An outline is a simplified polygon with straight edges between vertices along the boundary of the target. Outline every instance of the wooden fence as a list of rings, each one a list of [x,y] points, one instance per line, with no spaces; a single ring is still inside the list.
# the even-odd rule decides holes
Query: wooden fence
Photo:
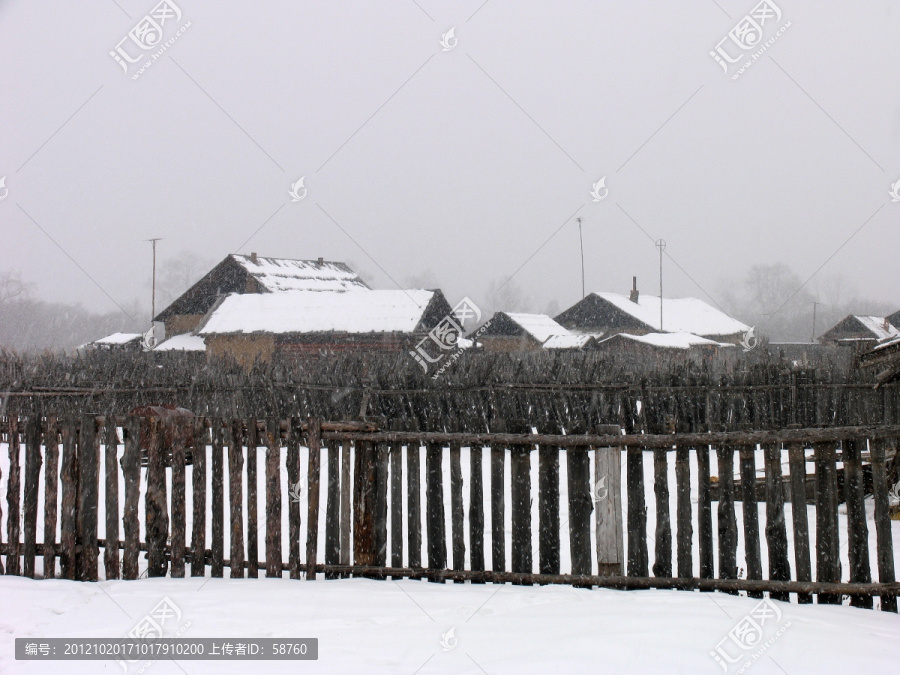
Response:
[[[62,579],[98,580],[101,547],[105,578],[138,579],[143,551],[149,576],[200,576],[254,576],[264,567],[266,576],[300,578],[355,576],[527,584],[557,583],[626,589],[651,588],[735,592],[786,600],[795,592],[799,602],[839,603],[845,594],[855,606],[871,608],[876,595],[885,611],[898,611],[888,494],[897,470],[884,459],[900,437],[900,426],[670,434],[623,434],[617,426],[533,432],[524,421],[495,422],[490,432],[422,432],[397,419],[385,431],[365,422],[329,423],[316,418],[283,420],[119,417],[9,417],[2,424],[10,448],[7,499],[7,536],[0,549],[6,557],[6,573],[35,577],[37,556],[43,556],[43,577],[55,577],[58,557]],[[870,452],[878,581],[872,582],[862,465],[863,450]],[[654,561],[649,560],[644,462],[652,462],[655,503]],[[756,472],[758,446],[764,458],[766,571],[762,565]],[[746,578],[738,574],[734,473],[739,466]],[[809,523],[805,497],[807,449],[812,447],[816,486],[815,523]],[[788,454],[793,544],[790,548],[786,525],[781,453]],[[847,528],[838,528],[837,451],[843,464]],[[843,582],[839,552],[842,533],[847,533],[850,578]],[[718,472],[715,531],[710,485],[713,460]],[[43,543],[38,543],[38,497],[43,484]],[[571,569],[562,569],[561,537],[567,537]],[[564,455],[567,499],[561,508],[561,450]],[[258,494],[258,454],[264,454],[263,496]],[[506,504],[511,510],[511,548],[506,551]],[[99,538],[98,505],[105,503],[104,539]],[[138,513],[143,496],[145,538],[141,541]],[[297,492],[306,490],[308,508],[301,514]],[[262,556],[257,533],[262,515],[265,527]],[[468,448],[469,476],[463,476],[463,448]],[[287,515],[287,562],[281,532]],[[324,551],[319,552],[319,526],[324,524]],[[444,489],[449,486],[450,514],[445,513]],[[537,501],[537,528],[533,527],[532,498]],[[306,521],[305,547],[301,539],[301,515]],[[449,478],[444,480],[444,459],[449,454]],[[186,532],[187,508],[192,514],[191,533]],[[536,454],[538,485],[531,483]],[[229,529],[230,552],[225,552],[225,528]],[[24,484],[19,460],[24,445]],[[699,566],[694,565],[694,544],[699,548]],[[486,459],[489,464],[489,483],[483,480]],[[207,542],[207,519],[211,520],[211,541]],[[672,490],[677,508],[669,513]],[[421,457],[424,448],[424,504]],[[674,457],[674,484],[668,470]],[[323,489],[325,509],[318,513]],[[327,472],[320,464],[324,449]]]

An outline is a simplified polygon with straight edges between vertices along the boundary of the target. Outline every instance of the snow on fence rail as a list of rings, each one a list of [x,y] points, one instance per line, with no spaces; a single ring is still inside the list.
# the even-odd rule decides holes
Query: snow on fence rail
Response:
[[[524,421],[494,422],[492,433],[417,431],[400,418],[383,431],[368,422],[323,422],[320,418],[251,420],[187,417],[89,417],[7,417],[2,428],[8,444],[6,538],[0,549],[6,557],[6,573],[34,577],[41,561],[43,577],[54,577],[59,556],[62,578],[97,581],[102,547],[105,578],[138,579],[144,550],[148,576],[194,576],[224,577],[257,576],[261,566],[269,577],[364,576],[481,582],[552,583],[619,588],[659,588],[735,592],[786,600],[795,592],[798,602],[840,603],[845,594],[855,606],[871,608],[877,595],[884,611],[898,611],[888,492],[897,473],[895,448],[900,426],[846,427],[740,432],[626,435],[610,424],[566,434],[535,433]],[[865,450],[873,500],[878,583],[872,581],[863,460]],[[735,473],[738,468],[745,578],[739,573]],[[757,471],[764,471],[765,551],[761,551]],[[649,541],[645,483],[653,485],[655,532]],[[259,559],[259,492],[264,498],[264,557]],[[842,581],[840,538],[846,537],[849,577]],[[815,464],[813,495],[808,495],[807,462]],[[791,539],[785,519],[786,492],[791,498]],[[839,501],[846,502],[846,527],[840,527]],[[306,522],[306,544],[301,556],[301,514]],[[264,449],[263,474],[258,474],[258,450]],[[652,541],[655,558],[651,567],[647,542]],[[287,559],[283,561],[283,533],[287,532]],[[713,528],[713,501],[717,501],[717,527]],[[105,540],[98,538],[103,511]],[[43,526],[39,528],[39,500],[43,505]],[[674,545],[670,510],[674,500]],[[714,457],[718,476],[710,476]]]

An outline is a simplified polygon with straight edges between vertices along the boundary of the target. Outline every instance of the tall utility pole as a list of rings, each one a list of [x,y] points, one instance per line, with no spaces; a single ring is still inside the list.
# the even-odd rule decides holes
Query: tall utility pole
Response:
[[[585,281],[584,258],[583,244],[582,227],[582,221],[581,217],[577,217],[577,221],[579,229],[579,236],[581,252],[581,268],[582,290],[582,297],[584,300],[585,294]]]
[[[816,323],[816,310],[819,303],[813,300],[813,315],[812,330],[812,334],[811,343],[815,343]]]
[[[659,251],[659,281],[660,293],[659,297],[660,301],[660,331],[663,331],[663,274],[662,276],[663,268],[663,252],[666,246],[666,242],[662,239],[659,239],[655,244]]]
[[[152,245],[153,264],[152,271],[152,288],[151,311],[151,326],[156,314],[155,309],[155,296],[156,274],[156,243],[162,238],[153,238],[148,240]]]

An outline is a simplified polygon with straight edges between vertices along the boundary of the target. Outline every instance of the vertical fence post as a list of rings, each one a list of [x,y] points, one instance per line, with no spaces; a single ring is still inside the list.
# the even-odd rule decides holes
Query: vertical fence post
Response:
[[[169,431],[168,425],[164,425],[161,420],[155,417],[150,417],[150,426],[147,474],[147,490],[145,498],[146,526],[148,553],[148,577],[162,577],[166,575],[167,565],[165,548],[168,532],[168,522],[166,486],[165,451],[163,442]]]
[[[811,581],[811,562],[806,487],[806,465],[804,444],[796,442],[788,445],[791,486],[791,507],[793,527],[795,564],[798,581]],[[808,604],[812,602],[812,594],[800,593],[798,597],[798,604]]]
[[[61,469],[60,552],[61,578],[71,580],[75,579],[77,500],[77,451],[76,442],[77,434],[74,416],[68,415],[61,421],[61,435],[63,450]],[[132,517],[137,518],[136,503]],[[125,510],[126,519],[129,511]]]
[[[266,421],[266,576],[278,578],[282,577],[282,542],[281,535],[282,517],[281,466],[281,445],[279,421],[269,417]]]
[[[375,494],[376,468],[374,444],[370,442],[357,442],[356,447],[354,479],[354,564],[358,566],[371,566],[375,564]]]
[[[643,450],[639,447],[627,447],[626,452],[626,466],[628,517],[628,565],[627,572],[629,576],[648,577],[648,561],[645,494],[643,468]]]
[[[677,446],[676,451],[676,518],[677,524],[676,543],[677,571],[678,577],[689,578],[693,577],[692,558],[693,532],[692,519],[689,449],[689,446]]]
[[[41,417],[32,414],[27,420],[25,432],[26,450],[24,479],[25,478],[23,499],[24,519],[23,575],[34,579],[35,569],[39,482],[42,463],[41,450]]]
[[[461,463],[461,447],[459,443],[450,443],[450,465],[451,479],[450,483],[451,493],[451,518],[452,540],[452,564],[454,570],[465,570],[465,562],[464,518],[463,495],[463,481]]]
[[[408,564],[410,568],[421,568],[421,552],[422,548],[421,527],[421,484],[420,443],[417,439],[407,444],[407,477],[408,487],[407,496]],[[361,448],[357,444],[357,455]],[[357,468],[361,465],[357,460]]]
[[[403,501],[402,443],[394,441],[390,444],[390,490],[391,512],[391,566],[398,568],[403,567],[403,527],[402,523]],[[396,432],[402,429],[402,420],[393,420],[391,428]]]
[[[124,543],[122,575],[125,580],[137,579],[139,575],[140,527],[138,514],[140,497],[141,440],[142,434],[140,418],[130,416],[126,418],[124,430],[124,450],[121,464],[124,480],[123,528],[124,536]],[[63,436],[65,453],[65,434]],[[65,508],[65,495],[63,501]]]
[[[341,450],[341,490],[340,513],[340,565],[349,566],[351,562],[351,539],[352,505],[351,497],[353,484],[351,474],[352,452],[352,442],[344,439]]]
[[[885,441],[879,440],[870,441],[873,482],[874,517],[877,536],[877,559],[879,574],[879,583],[884,584],[895,582],[895,577],[891,525],[889,511],[888,486],[885,463]],[[897,596],[890,594],[882,594],[881,599],[881,610],[897,613]]]
[[[598,574],[602,576],[620,576],[624,574],[624,549],[621,483],[621,448],[616,446],[595,449],[595,484],[593,495],[596,513],[596,543],[598,566]],[[603,425],[595,427],[595,433],[599,435],[612,434],[617,436],[620,432],[620,427],[616,425]]]
[[[308,509],[306,559],[306,575],[308,580],[316,580],[316,574],[318,537],[319,501],[320,457],[321,420],[316,417],[310,417],[308,421],[308,448],[309,452],[308,471]]]
[[[697,455],[698,475],[698,537],[699,559],[699,579],[711,579],[715,577],[714,566],[712,511],[710,488],[710,445],[700,445],[694,449]]]
[[[230,578],[244,578],[243,500],[243,423],[239,420],[230,420],[230,424],[227,423],[224,431],[226,435],[225,442],[228,448],[229,508],[230,514]]]
[[[106,519],[105,527],[106,545],[104,552],[104,559],[105,575],[107,580],[119,579],[119,507],[118,442],[116,419],[114,415],[108,414],[105,419],[105,477]]]
[[[388,453],[386,443],[379,442],[374,445],[375,458],[374,519],[375,526],[374,531],[375,536],[374,549],[375,558],[374,564],[380,567],[386,566],[387,550],[387,522],[388,470]]]
[[[719,501],[718,508],[719,579],[737,579],[736,557],[737,541],[737,528],[734,505],[734,446],[721,446],[717,448]]]
[[[428,568],[433,569],[446,569],[447,559],[443,489],[443,479],[442,464],[443,446],[439,443],[428,443],[426,449],[426,516],[428,559]]]
[[[246,433],[247,459],[246,473],[247,483],[246,495],[247,499],[247,578],[258,578],[259,549],[258,544],[258,532],[259,526],[258,507],[258,427],[256,418],[246,420],[247,429]]]
[[[844,442],[843,447],[844,478],[844,494],[847,510],[848,536],[848,555],[850,567],[850,583],[871,583],[871,577],[868,544],[868,531],[864,498],[864,483],[861,460],[861,448],[866,440],[852,439]],[[873,605],[873,598],[868,596],[853,595],[850,600],[851,606],[871,609]]]
[[[97,581],[99,552],[98,543],[99,465],[99,447],[96,429],[96,421],[93,415],[82,415],[79,442],[79,496],[77,532],[81,539],[81,556],[76,555],[76,569],[78,581]]]
[[[473,571],[481,571],[485,570],[484,547],[484,508],[483,485],[483,449],[481,445],[471,443],[470,448],[469,525],[470,558],[470,566]]]
[[[9,415],[8,440],[9,472],[7,483],[7,552],[6,575],[20,575],[19,555],[20,523],[20,451],[18,418],[14,415]]]
[[[760,545],[758,504],[756,482],[755,446],[741,445],[739,449],[740,474],[741,478],[741,493],[745,550],[745,559],[747,567],[747,580],[762,580],[761,550]],[[762,598],[764,594],[760,591],[748,591],[748,597]]]
[[[769,566],[769,579],[779,581],[790,581],[791,577],[788,555],[788,547],[784,509],[783,478],[781,464],[782,449],[776,444],[765,444],[764,450],[766,485],[766,536]],[[770,593],[773,599],[789,601],[790,593]]]
[[[301,517],[300,511],[301,489],[299,450],[302,433],[302,422],[299,418],[293,417],[288,420],[289,428],[288,432],[287,469],[290,499],[288,505],[288,527],[290,579],[301,579],[300,533]]]
[[[834,443],[814,443],[816,471],[816,491],[817,495],[816,514],[816,581],[821,582],[839,582],[841,576],[839,552],[838,522],[838,494]],[[818,594],[818,604],[841,604],[841,595],[825,594]]]
[[[542,444],[538,448],[539,475],[538,479],[539,525],[539,570],[541,574],[560,574],[560,542],[559,447]],[[546,424],[538,428],[541,434],[559,434],[558,424]]]
[[[193,520],[191,544],[191,577],[205,576],[206,559],[205,555],[207,502],[206,495],[206,481],[207,474],[206,467],[208,436],[206,420],[196,420],[193,426],[194,434],[194,449],[192,455],[192,486]]]
[[[656,509],[655,560],[652,571],[654,576],[661,577],[672,577],[672,541],[668,481],[668,448],[659,448],[653,450],[654,466],[654,490]]]
[[[45,476],[44,541],[44,578],[54,578],[56,574],[56,542],[58,503],[58,474],[59,444],[57,420],[56,416],[48,416],[44,437],[44,443],[46,450]],[[2,573],[2,566],[0,566],[0,573]]]
[[[496,572],[506,572],[505,531],[505,449],[501,444],[492,443],[490,453],[491,526],[492,558],[492,570]],[[506,425],[504,420],[491,420],[491,433],[505,433]]]
[[[186,466],[186,449],[188,437],[188,419],[175,417],[170,421],[168,429],[172,434],[172,482],[171,491],[172,497],[171,554],[171,576],[176,579],[185,577],[186,519],[186,486],[185,482]]]
[[[532,538],[531,533],[531,453],[533,446],[516,445],[510,448],[512,544],[511,555],[511,571],[515,573],[533,573]],[[509,433],[522,434],[530,434],[530,427],[523,420],[514,420],[508,427]]]
[[[326,443],[327,451],[328,474],[325,529],[325,548],[324,559],[326,565],[340,565],[340,493],[341,489],[340,474],[340,445],[338,441],[331,440]],[[326,579],[331,579],[337,576],[332,573],[326,573]],[[393,463],[393,446],[391,459]]]

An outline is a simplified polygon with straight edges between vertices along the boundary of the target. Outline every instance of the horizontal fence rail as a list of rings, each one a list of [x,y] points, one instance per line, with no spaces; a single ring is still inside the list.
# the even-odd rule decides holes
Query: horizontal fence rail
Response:
[[[417,421],[401,417],[379,427],[369,422],[328,422],[317,418],[261,419],[131,416],[10,416],[0,419],[0,433],[9,450],[0,465],[6,472],[5,539],[0,531],[0,573],[84,580],[171,576],[253,577],[334,578],[353,576],[481,583],[551,584],[628,589],[655,588],[746,593],[750,596],[836,604],[848,595],[852,606],[898,611],[889,496],[898,479],[896,446],[900,425],[663,434],[626,433],[611,424],[567,429],[545,422],[493,419],[483,431],[419,431]],[[874,503],[874,582],[866,498]],[[849,567],[844,575],[841,550],[845,542]]]

